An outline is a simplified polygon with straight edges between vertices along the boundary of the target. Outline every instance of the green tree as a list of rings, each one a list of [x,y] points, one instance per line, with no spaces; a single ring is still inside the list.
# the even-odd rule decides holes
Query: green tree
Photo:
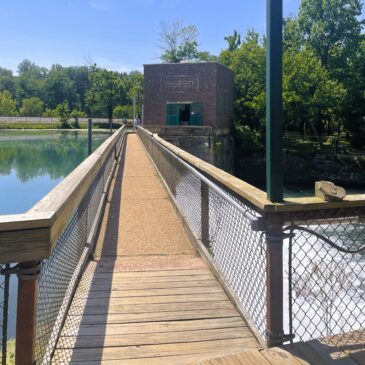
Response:
[[[360,43],[361,37],[361,31],[365,21],[359,19],[362,12],[362,4],[360,0],[303,0],[300,7],[298,18],[299,29],[304,40],[306,48],[312,50],[315,55],[319,57],[324,67],[329,68],[336,72],[345,71],[347,60],[353,56]]]
[[[77,105],[77,95],[74,83],[70,78],[67,72],[67,69],[59,65],[53,65],[45,81],[44,89],[44,93],[47,107],[54,108],[58,105],[65,102],[72,108],[75,108]]]
[[[17,105],[20,106],[21,102],[24,98],[37,97],[43,99],[44,87],[44,83],[47,76],[48,71],[46,68],[37,66],[36,64],[27,59],[18,64],[18,76],[15,83],[15,90]]]
[[[32,97],[30,98],[26,98],[22,100],[22,106],[20,110],[20,114],[24,116],[31,116],[29,117],[41,116],[43,112],[44,108],[44,104],[40,98],[36,97]]]
[[[233,35],[228,36],[224,37],[228,44],[228,51],[234,51],[238,49],[240,47],[241,43],[241,34],[236,30],[235,29]]]
[[[238,124],[247,125],[252,129],[262,130],[265,122],[265,76],[266,54],[264,45],[264,41],[259,35],[253,31],[249,31],[243,40],[239,48],[233,50],[229,50],[230,45],[228,43],[228,49],[221,52],[220,57],[220,61],[232,69],[235,73],[235,99],[234,103],[235,109],[235,120]]]
[[[14,77],[12,71],[4,68],[0,67],[0,92],[5,91],[9,91],[12,95],[13,97],[15,94],[15,88]]]
[[[129,104],[130,105],[120,105],[116,106],[113,110],[113,117],[119,119],[132,119],[133,117],[133,106]]]
[[[68,105],[67,102],[65,102],[58,105],[57,106],[55,110],[56,112],[56,116],[59,117],[59,120],[61,124],[61,128],[66,128],[64,129],[70,128],[69,120],[70,118],[70,110]]]
[[[182,20],[178,19],[174,19],[171,23],[162,22],[160,26],[159,39],[159,46],[163,53],[159,56],[163,62],[170,63],[179,63],[183,61],[208,61],[217,60],[208,52],[198,50],[198,37],[199,33],[197,27],[194,25],[184,25]]]
[[[107,116],[111,122],[113,115],[113,109],[122,102],[127,100],[127,92],[125,86],[125,82],[126,76],[113,71],[109,71],[104,69],[98,68],[95,64],[90,75],[91,85],[86,95],[87,105],[91,115],[98,117],[103,117]]]
[[[285,52],[283,62],[284,73],[283,78],[284,125],[286,129],[299,130],[302,134],[306,133],[313,134],[318,138],[320,134],[325,133],[331,134],[335,127],[337,131],[341,126],[340,110],[345,101],[346,95],[346,89],[338,81],[331,79],[329,73],[321,64],[320,60],[314,55],[312,51],[307,50],[305,51],[289,51]]]
[[[52,109],[46,108],[44,112],[42,113],[42,117],[54,118],[57,117],[57,113],[55,109]]]
[[[0,116],[16,116],[18,115],[16,107],[16,103],[14,99],[12,97],[9,91],[4,91],[0,92]]]

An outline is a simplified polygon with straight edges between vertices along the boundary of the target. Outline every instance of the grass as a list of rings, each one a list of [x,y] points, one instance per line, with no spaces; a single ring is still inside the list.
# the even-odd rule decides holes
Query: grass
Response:
[[[8,340],[7,347],[7,360],[6,365],[14,365],[15,363],[15,339],[10,339],[12,340]],[[0,360],[2,357],[2,353],[0,349]]]

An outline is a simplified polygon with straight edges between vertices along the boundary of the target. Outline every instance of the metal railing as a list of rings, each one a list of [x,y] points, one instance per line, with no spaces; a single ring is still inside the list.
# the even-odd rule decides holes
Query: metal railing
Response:
[[[365,226],[364,222],[365,208],[361,207],[345,208],[291,213],[286,218],[289,223],[285,230],[289,237],[284,243],[284,254],[287,261],[288,301],[288,324],[289,332],[296,335],[294,339],[304,341],[354,331],[365,327]]]
[[[0,295],[4,294],[4,303],[0,300],[0,304],[4,309],[1,315],[2,343],[2,362],[6,364],[6,345],[7,341],[6,324],[6,279],[12,274],[18,274],[18,292],[16,344],[16,363],[49,364],[77,284],[85,265],[93,250],[107,194],[126,135],[126,127],[122,127],[110,137],[92,154],[43,199],[24,215],[0,217],[0,263],[4,264],[5,284],[0,287]],[[9,268],[9,263],[20,263]]]
[[[188,223],[196,238],[200,239],[211,255],[217,267],[223,274],[251,319],[253,330],[263,338],[265,334],[266,312],[266,287],[266,252],[265,248],[263,230],[265,226],[264,217],[257,211],[252,210],[251,204],[234,198],[232,194],[224,190],[180,158],[175,155],[140,127],[137,132],[166,184],[182,214]]]
[[[241,311],[261,342],[273,347],[288,342],[313,339],[365,328],[365,239],[365,196],[350,196],[345,202],[329,203],[313,198],[289,200],[281,204],[274,204],[266,200],[263,192],[204,162],[140,127],[137,132],[171,193],[176,204],[197,239],[204,244],[212,260],[239,301]]]

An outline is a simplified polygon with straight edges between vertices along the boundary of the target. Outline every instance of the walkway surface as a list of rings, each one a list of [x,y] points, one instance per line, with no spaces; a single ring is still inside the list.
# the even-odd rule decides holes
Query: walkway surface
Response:
[[[159,177],[137,135],[128,135],[124,157],[116,171],[101,228],[94,261],[90,262],[80,282],[59,340],[52,364],[165,365],[193,364],[198,365],[329,365],[365,365],[365,338],[364,331],[272,349],[262,349],[212,273],[196,253]]]
[[[212,273],[197,255],[160,179],[139,138],[135,134],[127,137],[126,150],[113,182],[101,229],[94,261],[90,262],[77,290],[54,355],[53,364],[128,364],[132,365],[167,364],[187,364],[237,352],[260,348],[258,343]]]

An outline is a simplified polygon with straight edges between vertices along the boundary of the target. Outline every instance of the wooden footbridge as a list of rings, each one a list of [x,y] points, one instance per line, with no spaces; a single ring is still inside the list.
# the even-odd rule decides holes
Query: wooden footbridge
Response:
[[[132,365],[167,364],[235,365],[324,364],[365,364],[365,344],[360,322],[356,329],[342,324],[344,331],[332,330],[340,334],[328,338],[328,326],[323,329],[311,307],[304,303],[299,308],[292,292],[298,292],[295,261],[296,244],[303,246],[304,241],[294,241],[294,231],[328,220],[354,225],[354,219],[363,213],[364,199],[350,197],[339,207],[313,199],[292,200],[280,205],[270,203],[263,192],[194,157],[141,128],[134,134],[127,134],[123,127],[117,132],[45,198],[24,215],[0,217],[0,257],[6,284],[13,273],[17,273],[19,282],[17,313],[16,364],[128,364]],[[285,283],[289,279],[289,309],[285,301]],[[285,244],[289,240],[290,256],[285,258]],[[310,256],[307,251],[299,257],[302,263]],[[285,346],[296,335],[300,341]],[[305,315],[298,320],[300,308],[305,308]],[[311,279],[304,270],[300,273],[307,281]],[[289,267],[289,277],[285,277],[285,264]],[[310,296],[309,289],[301,287],[304,294]],[[3,340],[3,360],[7,343]],[[289,222],[295,223],[286,234]],[[360,261],[353,261],[351,265],[360,265]],[[304,322],[307,332],[300,330]],[[285,320],[289,312],[289,326]],[[362,272],[353,270],[360,277]]]

